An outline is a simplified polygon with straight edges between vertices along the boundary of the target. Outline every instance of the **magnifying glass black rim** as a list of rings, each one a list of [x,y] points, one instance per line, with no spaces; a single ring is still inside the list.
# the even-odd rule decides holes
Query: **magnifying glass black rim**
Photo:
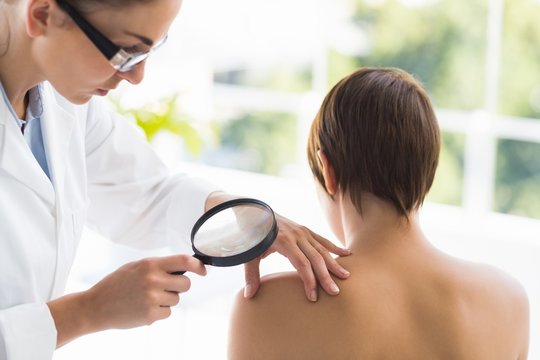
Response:
[[[191,237],[192,248],[195,254],[194,256],[206,264],[221,267],[232,266],[242,264],[251,261],[268,249],[276,238],[278,232],[278,228],[274,213],[271,207],[267,204],[257,199],[249,198],[240,198],[227,201],[220,204],[207,211],[200,217],[192,228]],[[269,232],[260,243],[246,251],[235,255],[221,257],[219,256],[210,256],[201,252],[195,247],[194,242],[195,235],[203,224],[214,215],[224,210],[239,205],[257,205],[266,208],[272,216],[272,227]]]

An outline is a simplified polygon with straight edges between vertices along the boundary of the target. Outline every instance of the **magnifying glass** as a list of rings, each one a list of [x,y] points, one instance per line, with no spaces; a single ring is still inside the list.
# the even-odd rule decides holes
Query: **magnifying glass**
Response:
[[[278,233],[278,228],[273,210],[265,203],[259,200],[250,198],[239,198],[221,203],[203,214],[196,222],[191,233],[191,240],[194,256],[205,264],[222,267],[233,266],[248,262],[263,254],[273,243]],[[173,275],[182,275],[186,271],[175,271]]]

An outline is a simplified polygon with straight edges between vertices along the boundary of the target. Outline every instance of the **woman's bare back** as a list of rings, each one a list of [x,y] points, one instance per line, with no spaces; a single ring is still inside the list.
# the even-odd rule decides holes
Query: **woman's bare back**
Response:
[[[273,275],[265,278],[259,294],[252,300],[245,300],[239,297],[233,318],[230,354],[231,359],[450,359],[498,360],[525,359],[528,345],[528,302],[523,289],[514,279],[491,267],[458,260],[431,248],[409,249],[374,254],[354,254],[338,261],[351,272],[351,279],[338,282],[342,292],[336,297],[330,297],[321,292],[318,303],[310,303],[302,295],[302,283],[296,274],[290,273]]]

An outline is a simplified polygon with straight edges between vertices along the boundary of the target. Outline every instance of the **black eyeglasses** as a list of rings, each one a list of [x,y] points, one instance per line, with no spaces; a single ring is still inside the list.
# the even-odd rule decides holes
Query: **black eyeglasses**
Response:
[[[112,67],[119,72],[127,72],[131,70],[146,59],[151,53],[162,45],[167,40],[167,35],[151,50],[147,52],[143,52],[131,53],[113,43],[104,35],[87,21],[74,7],[64,0],[57,0],[58,5],[66,12],[98,49],[108,60]]]

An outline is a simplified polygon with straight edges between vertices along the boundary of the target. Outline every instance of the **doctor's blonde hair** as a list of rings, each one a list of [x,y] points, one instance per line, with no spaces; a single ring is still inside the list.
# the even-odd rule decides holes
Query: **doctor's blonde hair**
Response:
[[[106,8],[108,7],[119,11],[122,9],[132,5],[139,4],[150,3],[156,0],[66,0],[69,4],[82,13],[86,13],[100,9]],[[3,10],[7,6],[14,5],[19,3],[23,0],[0,0],[0,57],[4,56],[8,51],[11,37],[11,31],[9,21],[9,15]]]
[[[152,3],[155,0],[65,0],[76,9],[84,13],[92,11],[98,8],[108,7],[120,10],[121,9],[136,4]]]
[[[0,57],[4,56],[7,52],[9,47],[10,32],[11,33],[9,26],[9,17],[3,10],[5,7],[10,5],[19,1],[20,0],[0,0]]]

